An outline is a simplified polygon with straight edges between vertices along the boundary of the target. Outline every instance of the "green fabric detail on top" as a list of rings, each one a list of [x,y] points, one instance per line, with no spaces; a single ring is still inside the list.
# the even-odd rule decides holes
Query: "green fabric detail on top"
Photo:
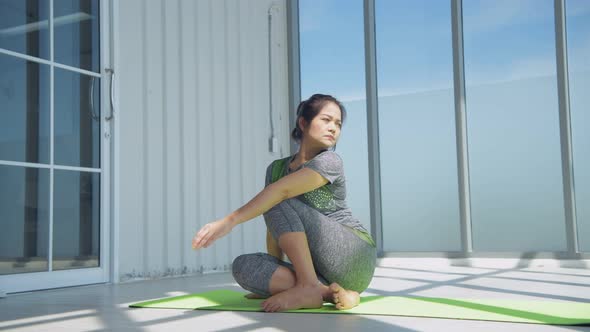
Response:
[[[286,168],[285,166],[287,161],[291,158],[289,157],[274,161],[272,165],[271,176],[271,183],[275,182],[284,176],[284,172]]]
[[[350,228],[356,235],[369,244],[374,247],[376,247],[376,244],[370,234],[366,232],[352,228]]]
[[[303,194],[305,201],[317,209],[322,211],[329,210],[333,210],[335,207],[335,203],[333,198],[333,194],[327,185],[321,187],[313,190],[304,194]]]
[[[320,210],[328,210],[334,206],[333,194],[327,186],[323,186],[319,188],[303,194],[304,200],[312,206]],[[277,181],[285,175],[287,167],[286,163],[290,161],[290,157],[280,159],[273,162],[272,167],[271,180],[271,184]]]
[[[307,193],[303,195],[306,202],[315,207],[324,208],[330,204],[329,202],[333,202],[333,194],[327,186],[323,186]],[[282,159],[276,160],[272,163],[271,174],[271,184],[277,181],[285,175],[287,167],[287,163],[291,157],[287,157]],[[360,238],[375,248],[376,245],[370,234],[353,228],[347,227],[350,229]]]

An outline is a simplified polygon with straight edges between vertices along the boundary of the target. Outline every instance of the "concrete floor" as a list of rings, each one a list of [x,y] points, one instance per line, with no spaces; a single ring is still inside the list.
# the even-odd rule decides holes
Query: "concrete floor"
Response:
[[[10,295],[0,300],[0,330],[21,331],[224,331],[465,331],[590,331],[590,327],[575,327],[410,317],[357,315],[296,314],[245,312],[221,312],[163,309],[128,309],[130,303],[221,288],[240,290],[229,273],[133,282],[118,284],[104,284]],[[461,266],[439,260],[409,259],[392,259],[381,260],[371,285],[363,295],[375,294],[473,298],[495,298],[590,302],[590,269],[584,267],[586,263],[577,264],[578,268],[563,267],[562,263],[536,261],[525,263],[502,260],[479,263],[461,262]]]

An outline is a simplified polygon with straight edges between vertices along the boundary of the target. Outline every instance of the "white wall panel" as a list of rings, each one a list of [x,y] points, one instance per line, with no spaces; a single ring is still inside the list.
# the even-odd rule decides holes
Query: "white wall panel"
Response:
[[[286,14],[284,1],[194,0],[128,0],[115,3],[116,16],[114,41],[116,81],[116,141],[115,170],[118,174],[114,195],[119,207],[114,217],[119,240],[117,248],[119,279],[149,278],[228,269],[234,257],[242,253],[265,250],[265,227],[261,217],[239,226],[228,236],[220,240],[212,247],[195,252],[190,247],[190,241],[196,230],[206,223],[221,217],[245,203],[263,188],[265,167],[273,160],[287,155],[289,146]],[[269,108],[272,101],[275,135],[279,140],[280,150],[273,153],[268,151],[271,128]],[[272,23],[270,44],[268,12],[272,5]]]

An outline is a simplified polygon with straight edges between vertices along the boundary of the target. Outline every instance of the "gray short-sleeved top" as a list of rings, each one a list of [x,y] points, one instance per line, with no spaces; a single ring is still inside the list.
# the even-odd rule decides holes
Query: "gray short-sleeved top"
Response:
[[[312,169],[329,181],[326,185],[296,197],[306,204],[317,210],[323,214],[340,223],[368,235],[367,231],[358,220],[352,216],[352,212],[348,207],[346,201],[346,183],[343,168],[343,162],[339,155],[332,151],[325,150],[321,152],[312,159],[301,165],[296,169],[290,171],[289,166],[290,162],[294,159],[295,155],[282,159],[276,160],[268,166],[266,174],[266,186],[272,182],[272,174],[273,164],[279,162],[285,163],[280,176],[281,177],[297,171],[305,167]]]

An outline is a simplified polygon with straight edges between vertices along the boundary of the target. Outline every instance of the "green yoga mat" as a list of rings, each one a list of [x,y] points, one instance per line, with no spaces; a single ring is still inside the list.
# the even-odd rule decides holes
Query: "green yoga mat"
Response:
[[[590,325],[590,303],[545,301],[488,299],[461,299],[393,296],[367,296],[361,298],[361,304],[354,308],[342,311],[338,310],[330,303],[326,303],[322,308],[314,309],[304,309],[285,311],[292,313],[354,314],[407,316],[458,319],[494,321],[562,325]],[[202,293],[159,299],[129,305],[135,308],[161,308],[235,311],[261,311],[260,304],[263,300],[252,300],[244,298],[245,293],[228,290],[215,290]]]

